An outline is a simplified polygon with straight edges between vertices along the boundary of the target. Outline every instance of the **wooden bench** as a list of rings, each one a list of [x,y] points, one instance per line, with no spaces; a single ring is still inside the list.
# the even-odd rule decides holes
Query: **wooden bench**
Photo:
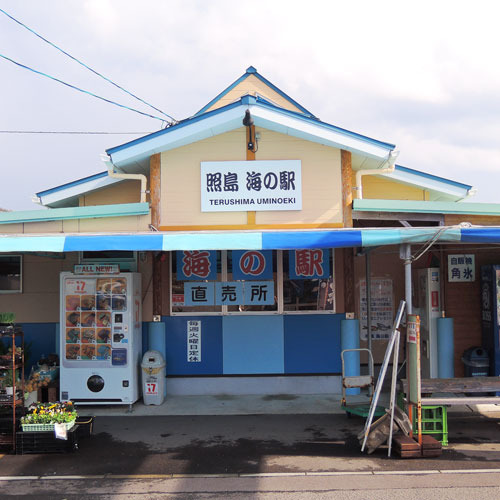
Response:
[[[464,394],[493,393],[500,392],[500,377],[468,377],[464,378],[428,379],[421,379],[421,392],[422,396],[421,401],[421,405],[459,405],[482,404],[500,404],[500,396],[485,396],[475,395],[468,397],[446,396],[432,396],[436,393],[443,394]],[[403,392],[406,398],[407,392],[407,379],[402,379],[399,383],[399,389]]]

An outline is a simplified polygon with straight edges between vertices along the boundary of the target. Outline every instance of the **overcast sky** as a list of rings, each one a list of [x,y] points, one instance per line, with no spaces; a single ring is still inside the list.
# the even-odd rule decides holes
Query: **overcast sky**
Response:
[[[336,1],[254,0],[250,2],[230,0],[133,0],[24,0],[12,1],[0,0],[0,7],[49,40],[130,91],[178,119],[190,117],[252,65],[269,80],[324,121],[397,145],[399,164],[476,186],[479,193],[469,201],[500,202],[497,194],[500,189],[500,3],[493,1]],[[161,128],[161,122],[115,107],[28,71],[0,58],[0,131],[58,131],[151,132]],[[31,200],[33,193],[105,170],[99,154],[138,135],[61,135],[0,133],[0,207],[15,210],[36,209]],[[107,98],[146,112],[152,111],[54,49],[0,12],[0,53],[26,65]]]

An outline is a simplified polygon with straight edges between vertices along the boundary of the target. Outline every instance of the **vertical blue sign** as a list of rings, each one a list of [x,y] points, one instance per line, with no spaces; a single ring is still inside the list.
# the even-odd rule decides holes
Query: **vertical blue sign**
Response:
[[[238,280],[268,280],[273,279],[272,256],[272,250],[263,250],[259,251],[255,250],[232,250],[232,259],[233,279]]]
[[[330,275],[330,262],[329,257],[330,253],[330,249],[303,249],[301,250],[289,250],[289,278],[294,280],[301,279],[327,279]]]
[[[217,251],[176,251],[177,277],[177,281],[202,280],[217,280]]]

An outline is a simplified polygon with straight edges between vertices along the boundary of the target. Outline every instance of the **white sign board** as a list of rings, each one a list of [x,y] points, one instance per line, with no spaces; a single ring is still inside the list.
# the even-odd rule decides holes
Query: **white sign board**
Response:
[[[187,362],[201,362],[201,320],[187,320]]]
[[[475,281],[475,254],[455,254],[453,255],[448,255],[448,282],[471,282]]]
[[[391,334],[394,314],[393,297],[393,284],[392,279],[386,278],[371,278],[371,336],[373,340],[389,339]],[[367,318],[366,281],[361,279],[360,288],[360,297],[361,311],[360,320],[361,331],[360,336],[362,340],[367,340]]]
[[[229,161],[201,162],[201,212],[242,211],[302,210],[301,160],[265,160],[263,161]]]
[[[118,264],[80,264],[74,266],[74,273],[77,274],[120,274],[120,268]]]

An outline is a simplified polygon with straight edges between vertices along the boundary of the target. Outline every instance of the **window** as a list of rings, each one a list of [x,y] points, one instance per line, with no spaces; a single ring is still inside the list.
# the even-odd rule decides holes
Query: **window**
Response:
[[[270,312],[278,312],[277,287],[277,251],[270,251],[227,251],[227,282],[234,282],[243,287],[243,303],[235,304],[227,303],[227,313]],[[249,302],[255,302],[251,305]]]
[[[333,268],[333,251],[326,249],[298,249],[283,252],[283,303],[285,312],[322,311],[335,312],[335,302]]]
[[[172,263],[171,294],[171,305],[172,313],[222,313],[222,306],[215,304],[215,284],[222,281],[222,251],[176,251],[171,254]]]
[[[18,293],[22,292],[22,257],[19,255],[0,255],[0,293]]]
[[[234,314],[335,313],[334,250],[326,249],[306,249],[277,251],[278,250],[179,251],[171,253],[171,314]]]

